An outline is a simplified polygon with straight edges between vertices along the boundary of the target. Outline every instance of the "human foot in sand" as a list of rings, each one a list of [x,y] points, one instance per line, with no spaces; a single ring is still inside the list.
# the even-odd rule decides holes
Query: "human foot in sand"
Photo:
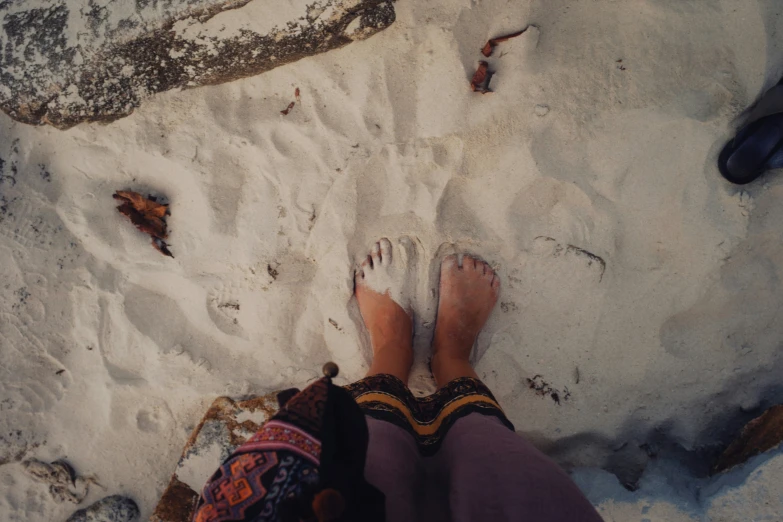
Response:
[[[500,280],[487,263],[465,254],[461,268],[456,254],[445,257],[441,265],[439,303],[433,344],[432,371],[439,388],[455,378],[464,377],[478,378],[469,361],[473,345],[496,303],[500,292]]]
[[[393,251],[391,242],[384,238],[377,242],[355,275],[355,292],[362,317],[369,333],[373,352],[373,360],[368,375],[391,374],[407,383],[413,360],[412,339],[413,328],[411,315],[407,310],[414,277],[413,270],[414,259],[410,254],[413,244],[404,238]]]

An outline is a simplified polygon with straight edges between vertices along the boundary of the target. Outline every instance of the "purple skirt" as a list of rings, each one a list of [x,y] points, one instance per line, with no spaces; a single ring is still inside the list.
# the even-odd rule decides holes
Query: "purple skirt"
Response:
[[[371,376],[347,387],[367,417],[370,435],[364,477],[386,495],[387,522],[432,522],[525,521],[548,522],[598,522],[602,520],[590,503],[562,469],[516,433],[488,388],[476,379],[465,378],[452,381],[429,397],[415,398],[403,383],[393,376]]]

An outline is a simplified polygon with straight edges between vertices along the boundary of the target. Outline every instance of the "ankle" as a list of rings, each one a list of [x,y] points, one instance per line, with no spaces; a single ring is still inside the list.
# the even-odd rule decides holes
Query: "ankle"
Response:
[[[382,374],[392,375],[398,378],[407,385],[408,379],[413,363],[413,356],[412,347],[405,347],[390,345],[385,347],[373,347],[373,360],[367,376]]]
[[[437,385],[439,389],[454,379],[465,377],[478,378],[478,377],[471,364],[468,357],[460,355],[456,355],[446,352],[439,352],[435,351],[431,360],[431,369]]]
[[[460,360],[469,361],[473,346],[475,342],[475,337],[455,334],[442,333],[436,329],[432,344],[433,352],[433,359],[436,355],[454,360]]]
[[[406,354],[410,354],[412,359],[412,344],[413,334],[409,331],[404,332],[396,333],[395,335],[372,333],[370,335],[371,346],[375,357],[380,352],[395,353],[402,357]]]

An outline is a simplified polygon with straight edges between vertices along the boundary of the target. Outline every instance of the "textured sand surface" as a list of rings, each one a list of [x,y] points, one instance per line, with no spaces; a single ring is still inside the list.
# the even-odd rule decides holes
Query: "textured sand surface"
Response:
[[[714,164],[719,149],[734,132],[734,119],[783,73],[782,22],[772,1],[734,0],[687,2],[399,0],[395,25],[366,41],[229,84],[157,95],[128,117],[107,125],[83,124],[66,131],[22,125],[0,115],[0,460],[0,515],[3,520],[64,520],[76,507],[53,503],[45,487],[29,482],[17,461],[31,456],[46,462],[65,457],[80,474],[98,477],[87,502],[108,494],[130,494],[147,517],[168,480],[189,432],[216,395],[260,394],[309,382],[327,359],[339,364],[343,383],[362,377],[370,360],[352,293],[352,267],[378,237],[409,237],[415,242],[418,262],[415,388],[432,390],[425,364],[435,310],[438,257],[455,250],[476,253],[494,265],[502,281],[501,301],[477,345],[476,367],[519,430],[565,465],[609,468],[633,483],[655,447],[697,450],[725,441],[739,421],[769,402],[781,402],[783,184],[775,175],[741,190],[722,181]],[[171,203],[170,244],[176,259],[163,258],[116,210],[111,194],[120,188],[166,196]],[[493,94],[471,93],[468,85],[486,39],[529,25],[539,27],[498,47],[491,58]],[[281,115],[298,87],[302,98],[287,116]]]

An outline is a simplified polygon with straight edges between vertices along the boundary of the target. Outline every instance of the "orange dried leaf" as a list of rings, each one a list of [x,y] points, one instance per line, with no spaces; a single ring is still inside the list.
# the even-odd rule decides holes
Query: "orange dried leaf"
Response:
[[[494,49],[498,44],[506,41],[512,38],[519,36],[528,30],[531,26],[529,25],[520,31],[495,38],[489,40],[482,49],[482,54],[486,57],[490,57],[492,54]]]
[[[122,214],[129,218],[132,223],[141,231],[151,236],[153,240],[153,246],[162,253],[172,256],[163,240],[168,236],[165,217],[168,213],[168,206],[157,202],[152,196],[144,197],[140,194],[132,191],[118,191],[112,196],[122,203],[116,209]]]
[[[295,102],[291,102],[285,110],[279,111],[284,115],[288,115],[290,111],[294,108],[295,104]]]
[[[753,457],[777,447],[783,443],[783,405],[778,405],[770,408],[761,415],[747,423],[738,436],[724,451],[713,468],[714,473],[726,471],[749,460]]]
[[[157,204],[158,203],[147,204],[146,214],[154,216],[162,220],[168,213],[168,209],[167,205]]]
[[[143,214],[151,214],[161,218],[165,216],[168,210],[168,206],[158,203],[151,197],[145,198],[140,194],[132,191],[118,191],[112,196],[116,199],[126,201],[132,205],[134,209]]]
[[[131,191],[118,191],[112,196],[116,199],[121,199],[126,201],[136,209],[139,210],[143,209],[145,207],[144,200],[143,196],[135,192]]]
[[[479,92],[484,93],[491,92],[488,87],[489,81],[491,74],[488,69],[488,63],[485,61],[480,61],[477,69],[473,76],[470,84],[471,88],[474,92]]]
[[[493,45],[492,45],[491,41],[488,41],[482,49],[481,53],[486,57],[490,57],[492,53],[493,49]]]

